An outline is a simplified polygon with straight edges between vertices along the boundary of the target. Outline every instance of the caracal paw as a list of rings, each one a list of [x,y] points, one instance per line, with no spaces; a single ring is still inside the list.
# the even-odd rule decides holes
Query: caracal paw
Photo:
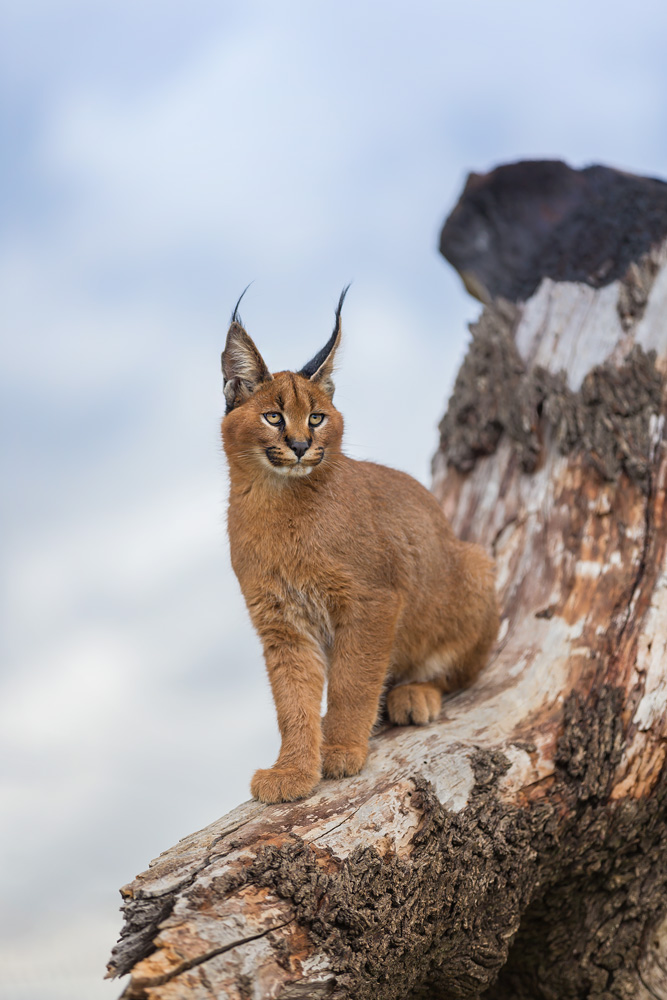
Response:
[[[362,768],[367,756],[367,746],[362,747],[347,745],[325,743],[322,748],[322,765],[323,775],[328,778],[338,778],[357,774]]]
[[[440,691],[433,686],[422,683],[400,685],[394,688],[387,695],[387,712],[392,723],[399,725],[407,725],[411,723],[419,725],[424,725],[436,719],[440,713],[442,697]]]
[[[306,797],[314,790],[320,778],[320,774],[293,768],[276,766],[268,769],[258,769],[253,776],[250,787],[252,796],[262,802],[269,803],[287,802]]]

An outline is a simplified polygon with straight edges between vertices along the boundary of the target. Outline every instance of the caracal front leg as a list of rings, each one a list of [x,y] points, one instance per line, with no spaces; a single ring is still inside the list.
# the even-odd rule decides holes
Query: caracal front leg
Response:
[[[275,704],[281,740],[281,748],[274,767],[256,770],[251,783],[251,794],[262,802],[273,803],[301,798],[311,793],[321,777],[321,733],[320,710],[325,672],[325,668],[319,648],[314,641],[280,624],[269,636],[262,635],[265,658]]]
[[[377,718],[380,699],[388,671],[394,643],[399,601],[391,598],[381,604],[361,604],[352,618],[337,627],[332,653],[327,696],[327,712],[323,722],[322,768],[325,777],[335,778],[359,773],[366,759],[370,735]]]

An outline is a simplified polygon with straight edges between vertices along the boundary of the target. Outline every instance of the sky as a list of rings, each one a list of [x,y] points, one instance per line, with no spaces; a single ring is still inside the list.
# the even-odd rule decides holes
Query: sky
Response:
[[[353,281],[345,304],[336,400],[346,419],[347,453],[403,468],[428,485],[439,420],[479,308],[437,252],[438,232],[470,172],[522,158],[562,158],[575,167],[598,163],[667,178],[667,6],[661,2],[542,2],[298,2],[6,0],[0,15],[0,229],[2,517],[2,594],[0,698],[0,1000],[113,1000],[121,988],[100,978],[120,926],[118,890],[162,850],[246,800],[252,770],[272,763],[279,742],[261,654],[230,567],[225,532],[226,472],[218,433],[223,407],[219,358],[232,306],[250,280],[242,317],[271,369],[299,368],[327,341],[341,287]]]

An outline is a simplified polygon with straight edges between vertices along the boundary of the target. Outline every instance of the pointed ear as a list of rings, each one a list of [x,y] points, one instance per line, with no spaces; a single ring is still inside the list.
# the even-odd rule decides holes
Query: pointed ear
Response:
[[[223,389],[227,405],[226,414],[250,397],[259,384],[273,379],[261,355],[242,325],[238,312],[239,299],[232,315],[231,324],[228,331],[225,348],[221,357],[221,363],[224,380]]]
[[[341,337],[341,311],[345,297],[350,286],[348,285],[342,291],[335,314],[335,326],[332,334],[324,347],[297,373],[317,383],[332,399],[335,389],[332,377],[335,353],[340,343]]]

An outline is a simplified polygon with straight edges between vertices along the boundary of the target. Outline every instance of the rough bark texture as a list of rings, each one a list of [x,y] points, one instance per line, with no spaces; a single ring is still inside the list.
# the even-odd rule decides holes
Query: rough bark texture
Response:
[[[645,352],[640,345],[634,345],[619,365],[608,360],[592,368],[577,391],[570,388],[566,371],[552,372],[540,365],[527,367],[518,351],[513,334],[520,318],[517,308],[502,300],[486,309],[479,321],[471,326],[472,344],[456,381],[446,414],[441,423],[441,452],[446,453],[449,464],[464,472],[470,471],[479,457],[493,453],[503,433],[512,441],[524,472],[534,472],[541,459],[545,435],[564,455],[578,450],[605,480],[617,481],[622,471],[645,491],[648,487],[652,455],[651,416],[661,410],[662,377],[656,366],[656,351]]]
[[[369,763],[355,779],[323,782],[308,801],[271,807],[250,802],[174,847],[123,890],[126,926],[111,959],[111,974],[131,974],[123,995],[130,1000],[190,1000],[317,997],[428,1000],[667,1000],[667,560],[667,449],[663,440],[667,362],[667,262],[664,185],[595,168],[578,174],[559,164],[521,164],[469,182],[452,218],[472,218],[482,203],[489,229],[531,249],[531,268],[471,256],[465,267],[494,273],[496,281],[454,388],[434,466],[434,490],[459,535],[484,543],[496,555],[503,622],[495,656],[474,687],[447,699],[439,722],[419,729],[386,728],[374,738]],[[556,243],[523,233],[537,198],[543,216],[562,226]],[[574,240],[566,270],[553,273],[554,245],[567,257],[567,235]],[[497,177],[515,170],[511,195],[498,196]],[[611,197],[616,185],[625,210],[610,220]],[[577,235],[583,217],[592,230],[583,246]],[[595,266],[605,247],[605,276]]]

